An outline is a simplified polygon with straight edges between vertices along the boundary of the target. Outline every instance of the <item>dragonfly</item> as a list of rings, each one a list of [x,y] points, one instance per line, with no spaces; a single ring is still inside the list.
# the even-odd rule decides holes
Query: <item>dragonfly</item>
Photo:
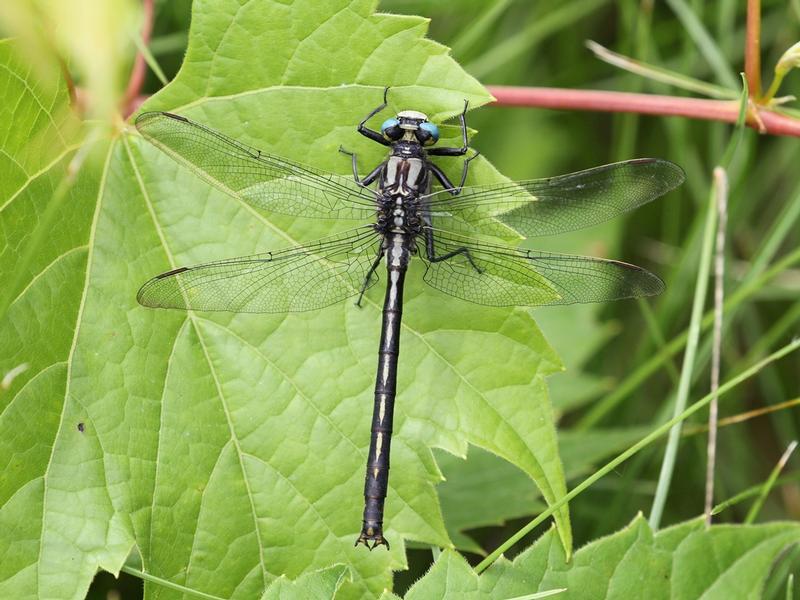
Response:
[[[556,177],[466,187],[470,164],[479,154],[469,146],[465,102],[459,117],[461,146],[438,146],[439,128],[422,112],[406,109],[385,120],[377,131],[366,124],[388,106],[386,87],[382,103],[367,114],[357,127],[358,133],[388,149],[386,159],[362,177],[357,154],[339,147],[351,159],[352,177],[329,173],[246,145],[181,115],[164,112],[146,112],[136,118],[136,127],[143,137],[208,183],[258,210],[311,219],[333,219],[361,222],[354,228],[311,242],[266,253],[177,268],[153,277],[138,290],[137,301],[146,307],[253,313],[278,313],[315,310],[355,296],[359,307],[365,292],[378,281],[379,264],[385,260],[387,281],[384,297],[372,420],[365,479],[362,527],[356,541],[370,549],[389,544],[383,532],[384,504],[387,495],[405,277],[413,257],[424,262],[423,280],[433,288],[460,299],[487,306],[535,306],[607,301],[656,295],[664,290],[662,279],[642,268],[619,261],[522,249],[503,241],[511,231],[519,237],[550,235],[598,224],[649,202],[683,183],[683,169],[669,161],[651,158],[629,160]],[[454,184],[432,158],[464,157],[459,184]]]

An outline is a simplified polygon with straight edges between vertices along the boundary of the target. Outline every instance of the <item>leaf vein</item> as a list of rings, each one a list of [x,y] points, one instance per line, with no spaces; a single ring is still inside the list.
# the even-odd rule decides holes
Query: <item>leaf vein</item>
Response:
[[[90,279],[94,243],[103,195],[106,188],[107,180],[114,144],[111,143],[104,164],[96,201],[96,205],[89,234],[87,266],[84,278],[84,283],[79,307],[75,322],[75,330],[70,350],[67,359],[67,366],[66,387],[57,429],[54,439],[53,446],[43,476],[42,525],[39,540],[39,549],[36,570],[37,587],[41,590],[41,576],[42,550],[44,546],[44,538],[46,530],[45,522],[47,515],[47,478],[54,457],[58,439],[63,427],[67,401],[70,396],[69,390],[71,386],[72,366],[82,322]]]
[[[197,335],[201,346],[224,411],[227,419],[231,438],[236,449],[244,483],[250,504],[258,547],[264,589],[268,585],[263,546],[251,490],[249,482],[242,458],[240,445],[234,429],[228,407],[219,381],[195,315],[194,311],[189,310],[187,314]],[[152,221],[169,262],[173,269],[177,267],[173,254],[166,241],[165,235],[158,222],[153,205],[130,148],[127,138],[122,138],[138,184]]]

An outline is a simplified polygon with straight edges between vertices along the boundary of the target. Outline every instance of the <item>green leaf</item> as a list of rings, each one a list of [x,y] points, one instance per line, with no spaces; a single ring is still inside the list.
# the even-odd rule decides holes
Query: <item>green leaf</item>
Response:
[[[262,600],[279,600],[285,598],[333,598],[336,594],[344,581],[348,569],[343,566],[334,566],[323,570],[306,573],[292,582],[283,576],[274,581],[265,591]]]
[[[0,87],[1,91],[0,114],[3,134],[0,149],[0,191],[3,202],[0,206],[4,209],[19,195],[28,191],[35,178],[50,170],[79,144],[79,125],[69,109],[66,88],[55,85],[59,74],[55,69],[41,77],[35,77],[30,68],[19,55],[18,48],[8,40],[0,40]]]
[[[259,213],[212,189],[129,130],[92,151],[106,158],[100,165],[87,161],[68,193],[58,225],[35,260],[1,327],[0,368],[4,373],[25,362],[29,367],[3,396],[0,417],[0,596],[82,598],[97,567],[117,573],[135,546],[145,572],[219,597],[257,598],[272,582],[343,563],[354,578],[342,584],[341,597],[373,596],[391,585],[391,570],[405,566],[404,538],[449,546],[435,490],[440,474],[431,446],[463,456],[469,443],[489,450],[523,469],[552,503],[566,493],[544,378],[561,366],[527,312],[470,306],[421,286],[418,266],[408,282],[386,527],[391,553],[352,548],[359,526],[380,318],[380,291],[368,297],[361,311],[348,302],[318,312],[280,316],[208,314],[148,310],[135,304],[136,289],[148,278],[170,267],[279,248],[327,234],[334,225]],[[262,149],[346,175],[350,162],[337,152],[339,144],[358,152],[363,166],[381,161],[382,151],[356,134],[355,125],[381,98],[383,86],[392,85],[389,111],[414,106],[438,120],[459,113],[466,97],[476,106],[489,100],[487,92],[449,57],[446,48],[424,38],[427,22],[420,18],[372,14],[374,1],[298,0],[290,4],[207,0],[195,2],[187,59],[175,80],[143,107],[178,112]],[[23,155],[21,175],[2,181],[3,273],[13,272],[18,250],[37,225],[36,215],[47,204],[78,142],[29,149],[24,142],[35,129],[27,120],[2,119],[0,133],[10,156]],[[25,83],[5,94],[2,104],[39,112],[30,122],[42,129],[67,102],[63,88],[54,100],[38,91],[18,61],[5,58],[8,71]],[[503,179],[486,161],[478,160],[473,175],[475,184]],[[572,543],[566,506],[556,518],[565,548]],[[176,597],[176,593],[147,581],[147,597]],[[449,173],[460,172],[460,160],[441,161]]]
[[[611,321],[602,321],[597,317],[603,305],[585,304],[550,308],[536,311],[537,322],[547,339],[559,340],[560,357],[565,365],[565,371],[557,374],[547,381],[556,414],[561,414],[586,404],[606,392],[613,386],[613,382],[593,374],[583,368],[591,357],[597,354],[616,332],[619,325]],[[585,244],[573,251],[578,254],[591,254],[594,249]],[[568,236],[557,236],[557,240],[568,248]],[[554,243],[551,251],[559,251]],[[551,247],[543,246],[549,252]]]
[[[89,158],[70,186],[62,187],[81,137],[80,126],[69,110],[66,89],[54,84],[60,76],[56,67],[39,79],[22,59],[17,45],[3,40],[0,46],[0,268],[3,278],[2,295],[10,292],[9,307],[0,320],[0,373],[17,372],[17,376],[0,390],[0,597],[32,598],[83,594],[97,567],[97,560],[81,556],[66,567],[52,534],[88,540],[97,529],[95,515],[81,515],[92,492],[88,485],[84,496],[63,507],[44,494],[87,484],[78,477],[71,481],[57,475],[58,465],[69,471],[88,456],[52,452],[60,430],[62,439],[80,437],[74,412],[64,410],[75,328],[81,304],[91,222],[100,179]],[[42,217],[50,208],[54,193],[60,188],[66,191],[55,208],[55,227],[43,231]],[[36,237],[44,241],[36,249],[29,246]],[[10,289],[13,280],[19,281],[18,289]]]
[[[628,527],[614,534],[591,543],[577,551],[571,561],[567,562],[562,548],[552,529],[511,562],[503,558],[478,577],[462,557],[451,551],[444,552],[428,573],[413,586],[405,596],[407,600],[434,598],[513,598],[537,592],[566,588],[560,599],[645,598],[653,600],[675,598],[727,599],[732,598],[761,598],[764,584],[773,563],[786,548],[800,541],[800,526],[795,523],[776,523],[754,526],[717,525],[707,530],[701,518],[653,533],[642,516],[638,516]]]
[[[440,451],[434,454],[446,480],[437,487],[443,512],[450,536],[456,547],[461,550],[483,555],[484,551],[475,541],[462,532],[475,528],[503,524],[509,520],[534,514],[542,510],[541,494],[530,479],[516,467],[489,452],[476,448],[471,448],[466,461]],[[559,431],[559,447],[568,481],[587,472],[596,464],[627,447],[645,435],[648,431],[639,427],[614,430],[594,430],[578,434],[568,431]]]

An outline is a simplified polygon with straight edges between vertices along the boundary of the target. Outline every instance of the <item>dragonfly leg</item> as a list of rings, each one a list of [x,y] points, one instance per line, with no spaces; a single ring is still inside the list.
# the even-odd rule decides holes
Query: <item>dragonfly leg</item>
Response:
[[[480,155],[480,151],[475,151],[475,154],[464,161],[462,169],[462,174],[461,179],[458,186],[451,192],[454,196],[461,192],[463,188],[467,178],[469,167],[470,162],[476,158]]]
[[[441,184],[445,190],[454,196],[460,194],[466,181],[469,169],[469,163],[480,155],[480,153],[476,151],[474,155],[466,159],[463,164],[462,175],[459,183],[456,187],[449,179],[436,165],[430,164],[428,166],[430,170]]]
[[[457,255],[463,255],[474,269],[479,273],[483,273],[483,270],[477,266],[472,257],[469,248],[465,247],[462,247],[442,255],[434,256],[428,255],[428,260],[433,263],[445,261]]]
[[[462,156],[466,154],[469,148],[466,122],[466,118],[465,116],[468,109],[468,101],[464,100],[464,108],[459,117],[462,131],[462,147],[446,147],[434,148],[427,150],[427,154],[435,156]]]
[[[347,150],[340,146],[339,148],[339,152],[351,157],[352,163],[353,174],[355,182],[364,187],[368,186],[374,182],[380,174],[384,164],[383,162],[362,179],[359,177],[358,162],[356,153]]]
[[[338,149],[339,152],[346,155],[351,157],[353,176],[356,183],[361,183],[358,168],[357,155],[353,152],[348,151],[344,147],[340,145]]]
[[[385,139],[381,133],[373,130],[366,127],[366,122],[371,118],[383,110],[388,105],[387,98],[389,88],[388,86],[384,88],[383,103],[374,109],[359,123],[358,130],[359,133],[372,140],[385,146],[390,146],[391,142]]]
[[[442,262],[451,258],[457,255],[463,255],[474,269],[479,273],[483,273],[483,270],[475,263],[469,250],[467,247],[461,247],[445,254],[439,255],[436,254],[433,235],[429,231],[425,233],[426,251],[427,259],[432,263]]]
[[[464,108],[459,118],[460,118],[462,133],[462,147],[453,147],[433,148],[426,153],[433,156],[463,156],[468,152],[469,148],[465,115],[468,108],[468,101],[465,99]],[[431,164],[430,169],[442,185],[444,189],[454,196],[458,195],[461,191],[466,181],[469,169],[469,163],[481,154],[477,150],[474,155],[465,160],[463,164],[461,180],[457,186],[450,181],[439,168]]]
[[[381,261],[383,257],[383,246],[379,250],[375,260],[372,264],[367,274],[366,275],[360,291],[358,299],[355,304],[356,306],[361,307],[361,302],[364,294],[369,284],[373,274],[379,266]]]

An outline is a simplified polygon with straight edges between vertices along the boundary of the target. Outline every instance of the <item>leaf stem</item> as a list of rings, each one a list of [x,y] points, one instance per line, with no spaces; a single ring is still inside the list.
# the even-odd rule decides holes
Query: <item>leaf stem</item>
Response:
[[[144,81],[146,73],[146,63],[144,54],[140,49],[136,55],[127,87],[123,99],[123,108],[125,117],[131,114],[135,108],[136,100],[140,94]],[[154,14],[154,0],[143,0],[143,21],[141,35],[141,42],[143,47],[146,47],[149,42],[152,31]]]
[[[532,530],[551,516],[558,510],[604,476],[611,472],[621,464],[666,433],[676,424],[683,421],[693,414],[708,405],[712,398],[712,394],[707,394],[684,411],[659,427],[635,444],[620,454],[574,488],[531,521],[485,558],[474,568],[478,574],[485,570],[507,550]],[[738,385],[756,374],[769,364],[782,358],[800,347],[800,338],[797,338],[725,383],[718,389],[720,397]]]
[[[123,566],[120,570],[143,580],[152,582],[160,586],[180,592],[189,595],[208,600],[223,600],[222,598],[174,583],[168,580],[154,576],[135,568],[127,566]]]

